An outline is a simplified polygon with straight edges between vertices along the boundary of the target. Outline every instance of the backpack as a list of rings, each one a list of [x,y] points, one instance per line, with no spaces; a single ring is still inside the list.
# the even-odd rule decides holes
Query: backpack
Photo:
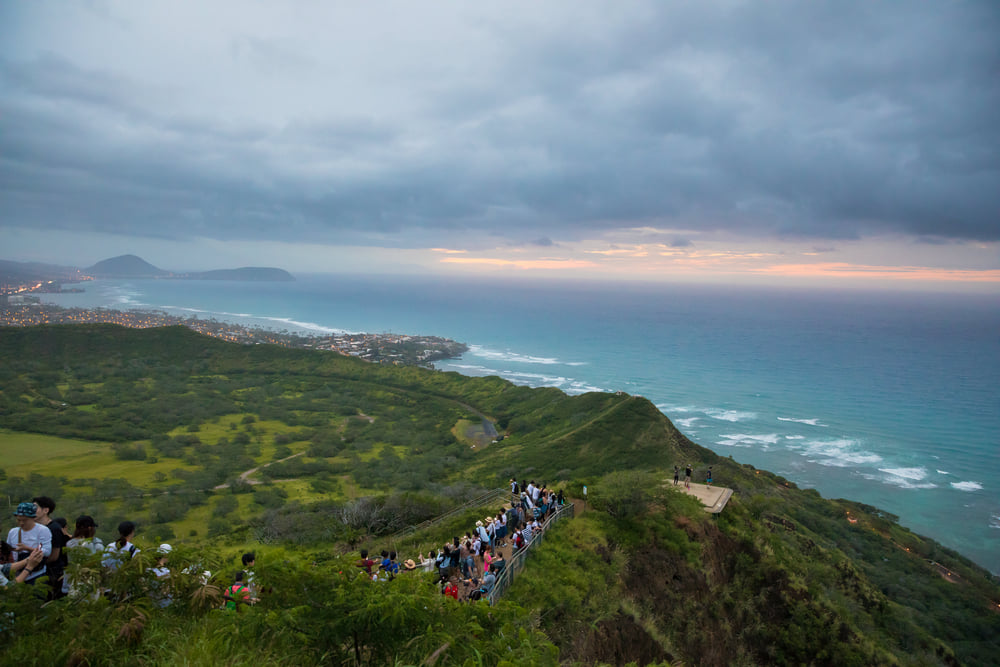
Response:
[[[113,552],[106,553],[102,560],[102,564],[111,571],[115,571],[121,566],[124,559],[124,554],[128,553],[128,558],[132,558],[137,550],[136,546],[130,542],[129,542],[126,549]]]
[[[224,608],[228,610],[238,610],[239,607],[237,595],[241,599],[248,596],[248,588],[242,583],[234,583],[230,588],[226,590],[224,597],[225,601]]]

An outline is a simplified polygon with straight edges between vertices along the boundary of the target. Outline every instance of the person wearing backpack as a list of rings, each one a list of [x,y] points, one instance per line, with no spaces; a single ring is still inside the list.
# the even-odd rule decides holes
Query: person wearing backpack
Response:
[[[127,560],[133,559],[140,550],[130,541],[134,538],[136,528],[136,524],[131,521],[122,521],[118,526],[119,536],[117,540],[106,547],[102,563],[106,568],[112,572],[116,570]]]
[[[251,604],[250,590],[244,582],[245,575],[244,571],[239,571],[236,575],[234,583],[226,589],[223,596],[225,601],[224,606],[225,609],[239,612],[241,606]]]

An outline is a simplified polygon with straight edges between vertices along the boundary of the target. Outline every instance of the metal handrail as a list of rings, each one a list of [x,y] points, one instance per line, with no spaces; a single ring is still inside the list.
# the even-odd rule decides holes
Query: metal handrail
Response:
[[[558,508],[543,524],[543,530],[532,535],[532,539],[521,549],[511,556],[503,570],[497,577],[493,587],[487,596],[490,606],[495,605],[496,601],[503,595],[512,583],[516,574],[524,569],[527,556],[530,551],[536,547],[541,545],[548,530],[556,522],[564,518],[573,518],[575,514],[575,506],[571,501]]]
[[[473,508],[485,505],[500,497],[506,497],[510,495],[510,490],[500,488],[492,490],[459,506],[448,512],[415,525],[411,525],[389,536],[389,541],[395,541],[420,530],[439,524],[454,516]]]

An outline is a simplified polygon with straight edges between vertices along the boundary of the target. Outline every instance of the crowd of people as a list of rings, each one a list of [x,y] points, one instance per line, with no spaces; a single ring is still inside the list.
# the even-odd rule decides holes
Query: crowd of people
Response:
[[[56,504],[49,496],[38,496],[29,501],[19,503],[14,512],[16,526],[8,532],[6,540],[0,541],[0,588],[18,584],[46,586],[45,596],[49,601],[69,596],[76,598],[116,594],[92,581],[74,582],[69,566],[71,562],[85,563],[100,554],[100,564],[104,574],[109,575],[121,568],[124,563],[136,557],[140,550],[133,542],[137,524],[124,520],[117,526],[118,538],[106,546],[96,534],[98,525],[92,516],[82,515],[76,519],[73,532],[69,532],[66,519],[50,517]],[[156,548],[154,564],[146,570],[149,582],[148,593],[156,607],[166,607],[172,603],[170,555],[174,548],[165,542]],[[254,553],[245,553],[241,558],[242,569],[237,574],[233,585],[224,591],[224,608],[238,610],[243,605],[257,603],[258,595],[253,577]],[[211,572],[198,573],[203,584],[208,582]]]
[[[379,560],[371,559],[367,550],[362,550],[357,566],[375,581],[388,581],[406,570],[436,573],[435,583],[441,586],[441,593],[457,600],[475,600],[489,595],[507,564],[503,552],[509,547],[511,555],[526,547],[544,528],[546,520],[565,500],[562,491],[556,492],[532,481],[522,485],[513,477],[510,481],[511,498],[498,511],[479,520],[462,536],[456,536],[437,550],[400,562],[395,551],[383,550]],[[96,534],[98,524],[91,515],[80,515],[70,533],[65,519],[52,517],[56,504],[49,496],[39,496],[18,504],[14,512],[16,525],[0,544],[0,587],[15,585],[46,586],[45,596],[49,601],[69,596],[76,598],[115,594],[90,580],[74,582],[69,563],[92,561],[99,555],[102,573],[109,576],[141,552],[134,542],[136,523],[129,521],[119,523],[117,540],[105,545]],[[156,548],[154,564],[146,568],[149,596],[157,607],[168,607],[172,601],[170,558],[173,547],[165,543]],[[223,608],[235,610],[258,601],[258,591],[253,579],[254,553],[245,553],[241,559],[241,569],[223,593]],[[197,574],[206,584],[212,573]]]
[[[498,511],[479,520],[462,536],[456,536],[440,548],[399,563],[396,551],[382,550],[380,560],[370,559],[368,550],[363,549],[356,564],[366,575],[377,581],[391,580],[402,571],[419,571],[438,574],[434,582],[441,587],[441,593],[457,600],[478,600],[490,594],[506,564],[503,550],[509,546],[512,554],[526,547],[532,539],[543,531],[546,519],[566,501],[562,491],[556,492],[532,481],[522,485],[514,478],[510,479],[511,501],[503,505]]]

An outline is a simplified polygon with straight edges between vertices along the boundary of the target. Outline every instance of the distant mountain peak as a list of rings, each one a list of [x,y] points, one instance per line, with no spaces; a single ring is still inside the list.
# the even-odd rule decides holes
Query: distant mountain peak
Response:
[[[94,276],[109,277],[141,277],[164,276],[170,273],[158,268],[135,255],[128,254],[103,260],[86,269],[84,271]]]

